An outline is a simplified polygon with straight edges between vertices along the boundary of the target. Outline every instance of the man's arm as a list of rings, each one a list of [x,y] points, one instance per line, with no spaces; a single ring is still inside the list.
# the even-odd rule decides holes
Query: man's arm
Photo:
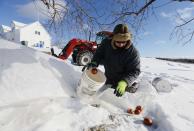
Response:
[[[134,51],[133,56],[130,57],[132,58],[127,59],[126,62],[127,62],[125,68],[125,72],[123,74],[123,80],[125,80],[127,82],[128,86],[132,86],[130,85],[136,80],[139,75],[141,71],[140,70],[140,56],[138,52],[137,51],[136,49],[135,52]]]
[[[98,47],[93,57],[92,62],[96,62],[97,64],[98,65],[104,63],[102,62],[104,58],[105,47],[107,43],[106,41],[108,41],[106,39],[102,41],[100,47]]]

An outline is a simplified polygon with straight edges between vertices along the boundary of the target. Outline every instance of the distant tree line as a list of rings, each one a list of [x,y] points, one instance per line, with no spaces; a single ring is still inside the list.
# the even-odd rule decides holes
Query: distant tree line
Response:
[[[176,62],[189,63],[194,63],[194,59],[182,58],[164,58],[156,57],[156,59],[164,60]]]

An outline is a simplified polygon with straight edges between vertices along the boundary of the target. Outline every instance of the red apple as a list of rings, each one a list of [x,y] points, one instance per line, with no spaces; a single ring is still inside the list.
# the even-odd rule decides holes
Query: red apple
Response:
[[[98,70],[96,68],[92,68],[91,71],[92,74],[97,74]]]
[[[151,118],[147,117],[145,117],[143,123],[148,126],[151,126],[153,124],[153,120]]]
[[[130,108],[128,108],[127,113],[132,114],[134,114],[133,110]]]
[[[137,110],[137,109],[133,112],[137,115],[139,115],[141,112],[141,110]]]
[[[143,111],[143,110],[142,106],[138,105],[138,107],[137,105],[135,110],[138,110]]]

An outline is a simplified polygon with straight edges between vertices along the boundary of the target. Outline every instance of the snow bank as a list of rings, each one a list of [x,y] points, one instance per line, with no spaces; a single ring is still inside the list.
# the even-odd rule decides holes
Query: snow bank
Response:
[[[81,101],[75,97],[75,89],[81,76],[81,71],[82,67],[73,65],[70,57],[66,62],[45,54],[41,53],[29,48],[3,40],[0,40],[0,131],[76,131],[106,130],[109,131],[165,131],[194,131],[194,118],[193,114],[194,102],[193,96],[194,92],[194,81],[193,77],[194,71],[194,65],[170,62],[158,60],[151,58],[141,58],[142,72],[139,78],[139,89],[135,94],[125,93],[124,97],[117,97],[113,94],[114,90],[112,89],[107,89],[98,102],[100,102],[101,106],[97,108]],[[171,92],[161,93],[163,92],[158,93],[152,85],[152,80],[157,77],[161,77],[169,81],[172,87]],[[143,106],[143,112],[139,115],[130,115],[125,112],[129,107],[134,109],[138,105]],[[149,127],[142,124],[144,116],[150,116],[154,122],[153,126]],[[102,66],[99,68],[103,70]]]
[[[0,108],[0,123],[4,126],[0,126],[1,131],[14,131],[18,130],[23,131],[73,131],[83,130],[86,127],[88,127],[104,123],[110,121],[108,116],[109,114],[108,112],[101,108],[100,109],[90,106],[86,105],[82,105],[78,100],[71,98],[57,98],[53,99],[47,98],[40,98],[42,99],[37,99],[30,101],[23,102],[18,104],[7,106],[3,108]]]
[[[36,51],[21,45],[16,44],[1,39],[0,44],[0,84],[0,106],[3,105],[10,104],[14,102],[18,102],[24,100],[28,100],[43,97],[54,97],[69,96],[73,95],[77,80],[80,74],[75,72],[77,71],[72,71],[72,68],[66,64],[62,61],[58,60],[53,57]],[[76,81],[72,81],[73,78]]]

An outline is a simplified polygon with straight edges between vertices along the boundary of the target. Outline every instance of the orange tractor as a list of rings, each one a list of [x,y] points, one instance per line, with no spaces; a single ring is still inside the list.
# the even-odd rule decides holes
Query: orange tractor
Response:
[[[58,56],[55,54],[53,48],[51,48],[51,51],[52,55],[64,60],[66,60],[72,53],[72,59],[74,63],[78,65],[83,66],[89,63],[91,60],[96,50],[100,45],[102,40],[108,37],[110,37],[112,36],[112,32],[105,31],[101,31],[96,34],[96,40],[94,41],[90,41],[78,39],[74,38],[69,41],[67,45],[66,45]]]

